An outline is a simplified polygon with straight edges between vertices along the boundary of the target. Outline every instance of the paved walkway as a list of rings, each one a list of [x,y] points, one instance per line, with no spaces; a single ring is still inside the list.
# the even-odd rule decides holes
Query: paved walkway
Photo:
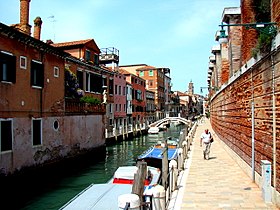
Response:
[[[215,209],[224,209],[228,210],[239,209],[257,209],[261,210],[268,209],[278,209],[274,205],[265,203],[263,199],[261,190],[239,166],[223,148],[218,138],[214,133],[207,118],[204,123],[198,125],[194,139],[191,153],[189,169],[183,177],[186,177],[182,180],[183,184],[183,192],[181,196],[181,205],[174,208],[183,210],[190,209],[210,210]],[[201,134],[206,128],[209,128],[215,139],[215,142],[211,144],[210,160],[203,160],[202,150],[199,139]]]

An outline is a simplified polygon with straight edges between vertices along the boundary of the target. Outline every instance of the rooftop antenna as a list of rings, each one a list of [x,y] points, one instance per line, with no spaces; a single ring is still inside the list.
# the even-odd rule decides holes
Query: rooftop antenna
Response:
[[[50,18],[50,20],[53,24],[53,42],[55,42],[55,22],[58,20],[56,20],[54,15],[52,15],[48,17],[49,20]]]

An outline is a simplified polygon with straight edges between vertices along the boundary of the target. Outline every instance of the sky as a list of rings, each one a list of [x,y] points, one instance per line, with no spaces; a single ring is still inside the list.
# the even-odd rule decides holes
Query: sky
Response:
[[[119,54],[120,58],[119,65],[147,64],[151,66],[169,68],[172,85],[172,91],[179,91],[184,92],[188,90],[188,85],[191,80],[194,84],[196,94],[207,95],[207,74],[209,62],[209,57],[211,54],[211,48],[219,43],[215,41],[215,34],[221,23],[222,14],[225,7],[240,7],[240,0],[128,0],[31,0],[30,7],[29,23],[32,27],[31,31],[33,32],[33,21],[37,16],[41,17],[43,22],[42,26],[41,39],[43,41],[50,39],[57,43],[61,42],[74,41],[86,39],[94,39],[99,48],[113,47],[119,50]],[[10,0],[8,1],[0,0],[0,22],[8,25],[19,23],[20,19],[20,0]],[[203,93],[200,92],[202,86]]]

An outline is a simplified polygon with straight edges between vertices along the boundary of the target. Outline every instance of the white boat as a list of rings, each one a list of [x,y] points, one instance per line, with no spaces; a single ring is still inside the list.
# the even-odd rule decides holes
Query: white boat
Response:
[[[121,166],[123,167],[119,167],[115,172],[113,177],[110,181],[110,183],[119,184],[133,184],[134,178],[134,174],[136,174],[138,169],[136,166]],[[153,186],[157,184],[158,184],[160,177],[161,174],[159,169],[154,167],[148,166],[147,169],[147,174],[145,182],[145,186]]]
[[[158,134],[160,130],[158,127],[151,127],[148,129],[148,133],[151,134]]]
[[[134,175],[137,171],[138,168],[135,166],[124,166],[118,168],[115,172],[113,177],[108,183],[100,184],[93,184],[81,192],[59,209],[62,210],[86,210],[84,209],[91,210],[114,210],[118,209],[118,196],[125,194],[130,194],[132,190]],[[144,195],[151,195],[152,188],[158,184],[160,177],[160,171],[156,168],[148,166],[148,173],[147,177],[149,181],[145,184]]]
[[[127,193],[131,193],[132,185],[126,185],[112,184],[105,183],[107,184],[93,184],[81,192],[72,199],[70,201],[60,208],[60,210],[98,210],[114,210],[118,209],[118,197],[123,194]]]

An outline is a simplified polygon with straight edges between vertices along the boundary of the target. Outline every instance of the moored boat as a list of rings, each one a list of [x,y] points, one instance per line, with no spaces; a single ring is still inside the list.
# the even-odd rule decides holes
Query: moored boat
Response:
[[[62,207],[61,206],[60,210],[79,210],[90,209],[109,210],[113,210],[118,209],[118,197],[124,194],[131,194],[134,178],[134,174],[137,173],[138,168],[135,166],[123,166],[118,168],[115,172],[113,177],[108,183],[100,184],[92,184],[87,188],[77,195]],[[148,166],[147,169],[147,174],[145,182],[144,191],[143,195],[151,195],[151,192],[154,186],[158,185],[161,174],[160,170],[156,168]]]
[[[156,144],[145,151],[139,156],[138,155],[137,161],[143,161],[147,162],[147,165],[150,166],[162,169],[163,148],[161,144],[159,143],[157,144]],[[178,142],[175,140],[169,140],[168,142],[167,140],[168,148],[167,152],[168,154],[168,163],[170,160],[177,159],[178,155]]]
[[[160,130],[158,127],[151,127],[148,129],[148,133],[151,134],[158,134]]]
[[[119,167],[115,172],[113,178],[110,182],[111,182],[114,184],[133,184],[134,180],[134,174],[136,174],[138,169],[138,167],[136,166],[121,166],[123,167]],[[147,169],[147,174],[145,180],[145,186],[153,186],[157,184],[158,184],[160,177],[161,173],[159,169],[154,167],[148,166]]]

